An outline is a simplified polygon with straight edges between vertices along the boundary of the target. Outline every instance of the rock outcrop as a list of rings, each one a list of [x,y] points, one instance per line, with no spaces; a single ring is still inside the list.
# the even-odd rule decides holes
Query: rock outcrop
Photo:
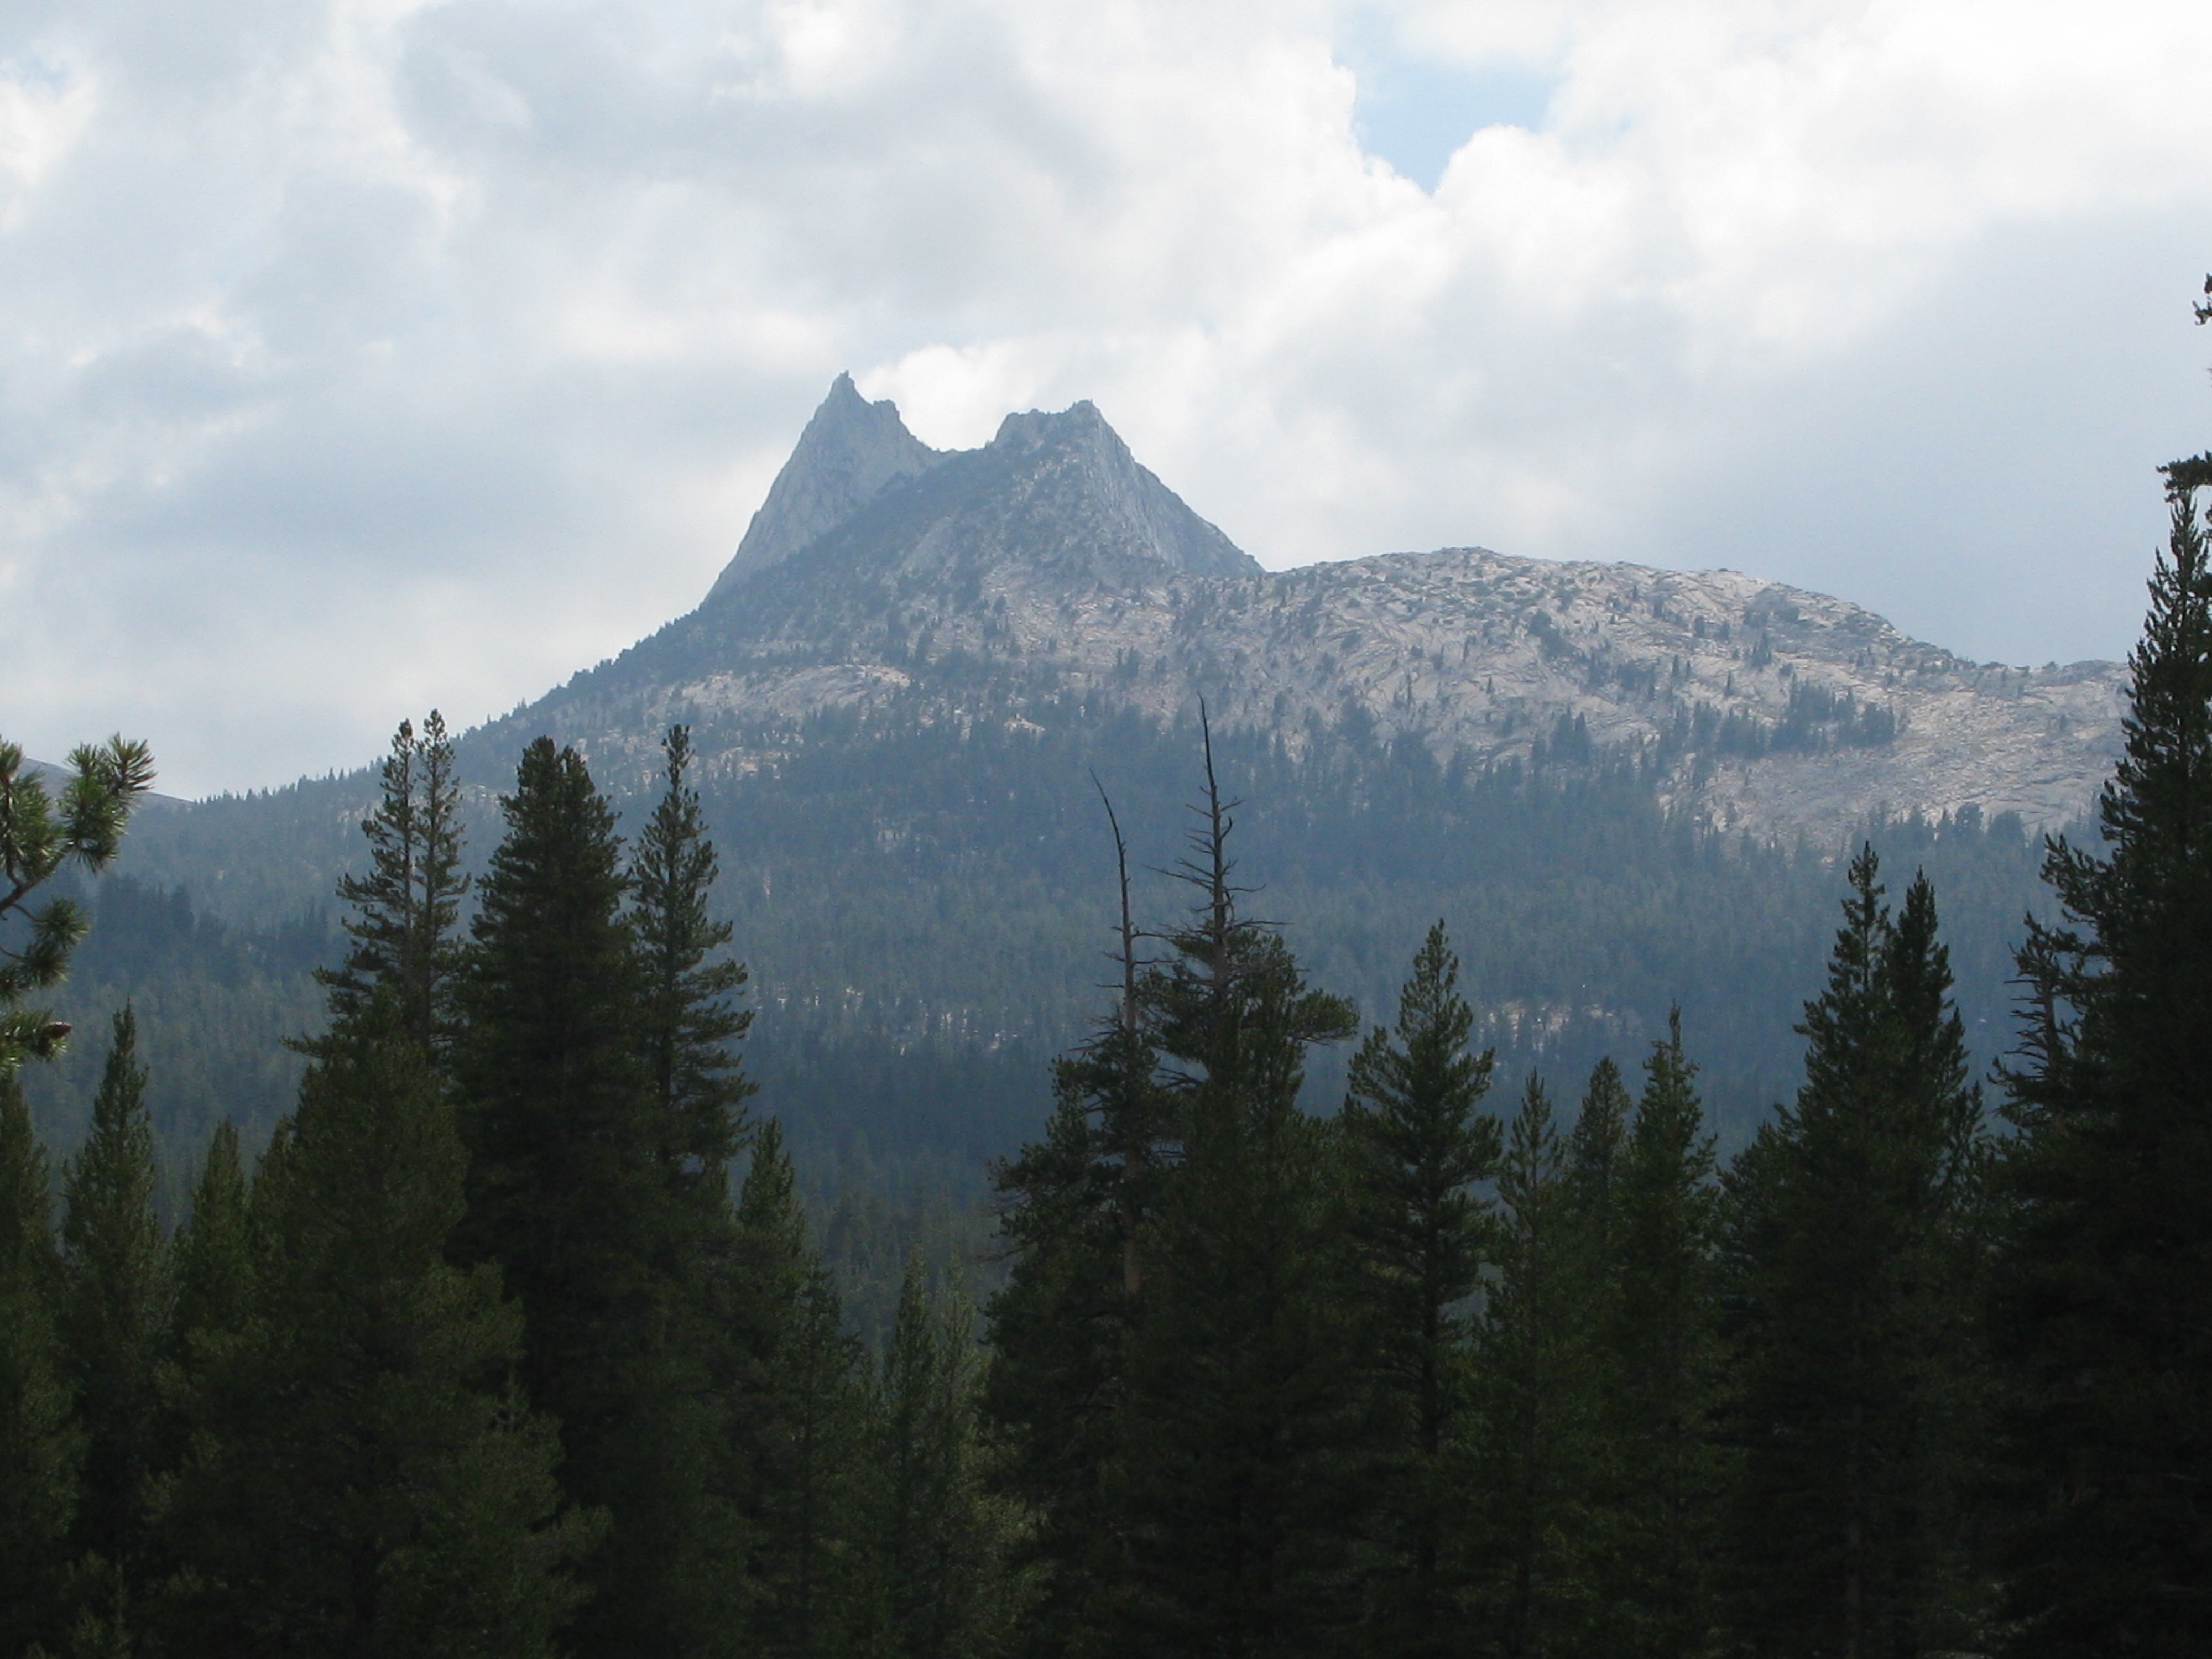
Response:
[[[710,604],[739,589],[750,578],[831,537],[899,545],[902,568],[914,574],[1012,562],[1089,572],[1101,581],[1142,581],[1157,567],[1198,576],[1255,574],[1261,568],[1139,464],[1096,408],[1085,400],[1061,412],[1008,415],[990,445],[974,452],[935,452],[908,431],[892,403],[864,401],[848,376],[841,374],[817,410],[709,596]],[[942,468],[927,491],[909,487]]]
[[[843,524],[892,484],[916,477],[941,458],[909,432],[890,400],[870,403],[861,397],[848,374],[841,374],[807,425],[712,592],[719,593],[789,556]]]

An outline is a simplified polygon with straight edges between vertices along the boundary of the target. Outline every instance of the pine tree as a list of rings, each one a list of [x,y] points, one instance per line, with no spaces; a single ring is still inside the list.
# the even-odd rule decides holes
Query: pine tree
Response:
[[[1713,1146],[1693,1083],[1697,1068],[1683,1051],[1679,1009],[1645,1063],[1646,1079],[1620,1163],[1617,1256],[1620,1290],[1611,1368],[1618,1387],[1619,1508],[1611,1652],[1677,1659],[1705,1650],[1716,1619],[1711,1563],[1723,1471],[1716,1451],[1715,1419],[1721,1378],[1715,1276],[1718,1224]]]
[[[641,966],[641,1043],[656,1103],[667,1124],[670,1140],[663,1157],[708,1229],[720,1228],[727,1216],[727,1167],[744,1141],[744,1103],[754,1092],[731,1050],[751,1026],[751,1012],[732,1006],[747,982],[747,969],[737,961],[715,958],[732,937],[732,925],[714,921],[708,904],[719,867],[715,848],[707,837],[700,796],[686,780],[695,757],[687,727],[675,725],[664,738],[666,788],[641,836],[630,876],[635,898],[633,921]]]
[[[216,1127],[191,1191],[188,1217],[175,1236],[171,1250],[174,1287],[171,1320],[160,1377],[163,1404],[161,1474],[154,1504],[156,1557],[173,1569],[189,1555],[176,1513],[180,1470],[210,1458],[222,1427],[221,1391],[216,1384],[253,1339],[257,1307],[256,1248],[250,1192],[234,1126],[227,1120]],[[194,1599],[182,1577],[173,1577],[162,1592],[155,1622],[165,1626],[177,1624],[179,1609]],[[272,1173],[283,1158],[281,1151],[266,1166]]]
[[[0,739],[0,925],[19,917],[25,926],[20,940],[0,946],[0,1077],[13,1073],[26,1058],[47,1058],[58,1051],[70,1030],[46,1010],[21,1006],[24,998],[54,988],[66,976],[70,957],[88,925],[80,908],[70,899],[55,898],[32,908],[33,892],[71,862],[94,874],[105,868],[117,854],[131,812],[154,781],[152,757],[145,744],[117,736],[102,745],[81,745],[70,756],[70,776],[56,800],[39,775],[28,769],[21,746]]]
[[[253,1310],[239,1340],[201,1353],[192,1452],[177,1481],[167,1522],[189,1571],[172,1596],[172,1646],[184,1653],[371,1655],[405,1652],[542,1656],[582,1597],[569,1566],[589,1546],[600,1518],[561,1509],[555,1426],[527,1408],[513,1382],[523,1352],[520,1310],[501,1297],[497,1268],[449,1266],[446,1246],[462,1215],[465,1158],[447,1102],[404,1007],[387,993],[348,1024],[319,1056],[252,1188]],[[216,1253],[211,1214],[202,1261]]]
[[[713,920],[708,904],[719,868],[697,792],[687,780],[695,758],[687,727],[673,726],[664,737],[666,787],[642,834],[629,872],[639,999],[638,1046],[656,1121],[661,1176],[668,1187],[670,1232],[658,1263],[666,1311],[652,1360],[660,1399],[644,1416],[631,1453],[663,1470],[653,1500],[660,1529],[655,1544],[667,1628],[682,1652],[722,1652],[741,1638],[744,1614],[744,1491],[733,1403],[744,1368],[738,1224],[729,1188],[728,1166],[747,1139],[744,1103],[754,1092],[732,1050],[750,1027],[751,1012],[734,1006],[748,979],[743,964],[719,957],[733,929]]]
[[[526,1314],[523,1379],[531,1404],[558,1419],[564,1451],[563,1485],[575,1502],[611,1513],[609,1538],[590,1566],[594,1593],[573,1638],[580,1653],[686,1652],[699,1640],[690,1537],[712,1474],[712,1449],[700,1444],[697,1376],[684,1341],[696,1232],[668,1168],[669,1139],[640,1049],[646,1019],[635,933],[623,911],[629,891],[611,810],[578,755],[540,738],[525,750],[514,793],[501,800],[507,829],[481,883],[461,1002],[469,1024],[457,1060],[469,1163],[469,1210],[459,1237],[464,1260],[496,1262]]]
[[[190,1212],[173,1246],[175,1286],[172,1346],[177,1362],[189,1376],[205,1350],[241,1333],[250,1316],[253,1291],[248,1193],[235,1126],[226,1119],[216,1127],[191,1194]]]
[[[460,872],[459,791],[453,775],[453,751],[441,713],[433,709],[418,735],[410,721],[403,720],[379,769],[381,793],[377,808],[361,825],[372,854],[368,875],[342,877],[338,894],[351,913],[343,921],[351,945],[342,969],[317,975],[330,988],[334,1018],[341,1020],[385,989],[397,999],[409,1036],[437,1053],[451,1031],[453,983],[461,949],[455,928],[469,880]]]
[[[333,1021],[340,1024],[363,1015],[380,989],[390,992],[402,1010],[407,1035],[443,1060],[453,1033],[453,994],[462,948],[455,928],[469,879],[460,872],[462,842],[453,747],[441,713],[432,710],[419,737],[410,721],[402,720],[380,770],[382,797],[362,828],[371,848],[371,868],[365,877],[342,877],[338,894],[350,912],[342,922],[351,943],[338,969],[317,969],[317,979],[328,988]]]
[[[1462,1416],[1465,1319],[1456,1311],[1474,1291],[1488,1235],[1486,1206],[1473,1189],[1493,1175],[1501,1142],[1496,1118],[1476,1109],[1489,1084],[1493,1054],[1468,1052],[1474,1012],[1457,990],[1458,964],[1440,921],[1430,930],[1401,995],[1395,1033],[1376,1026],[1352,1059],[1341,1126],[1350,1161],[1352,1226],[1364,1269],[1372,1348],[1389,1416],[1389,1476],[1382,1540],[1389,1559],[1378,1589],[1377,1638],[1391,1652],[1408,1655],[1443,1650],[1453,1645],[1455,1620],[1443,1574],[1445,1458]]]
[[[1291,1653],[1316,1650],[1340,1634],[1352,1604],[1355,1543],[1368,1507],[1364,1464],[1371,1443],[1352,1337],[1352,1265],[1336,1237],[1338,1176],[1329,1129],[1297,1106],[1307,1049],[1351,1035],[1356,1018],[1348,1002],[1310,988],[1278,935],[1239,915],[1228,843],[1233,819],[1217,783],[1208,740],[1206,793],[1182,873],[1199,895],[1192,922],[1169,940],[1175,955],[1149,972],[1139,989],[1176,1091],[1182,1156],[1147,1230],[1143,1289],[1117,1442],[1116,1528],[1127,1553],[1115,1609],[1128,1644],[1161,1652]]]
[[[1606,1528],[1602,1505],[1610,1494],[1605,1358],[1613,1263],[1596,1247],[1603,1218],[1590,1208],[1586,1156],[1620,1134],[1617,1111],[1618,1072],[1601,1066],[1569,1146],[1561,1146],[1542,1081],[1532,1073],[1511,1125],[1498,1181],[1501,1208],[1496,1279],[1488,1287],[1471,1363],[1477,1425],[1461,1461],[1473,1512],[1467,1530],[1474,1615],[1491,1649],[1503,1656],[1603,1654]]]
[[[1567,1151],[1565,1176],[1572,1191],[1575,1208],[1589,1232],[1591,1246],[1608,1259],[1613,1249],[1623,1154],[1633,1103],[1615,1062],[1608,1057],[1601,1059],[1593,1068]]]
[[[1825,992],[1805,1007],[1806,1084],[1729,1172],[1729,1298],[1737,1382],[1731,1413],[1745,1461],[1737,1485],[1732,1554],[1740,1630],[1772,1650],[1910,1656],[1962,1648],[1974,1633],[1961,1538],[1976,1427],[1983,1167],[1979,1094],[1969,1083],[1963,1026],[1949,1001],[1950,974],[1929,884],[1917,878],[1893,924],[1869,847],[1856,859]]]
[[[2020,1520],[2007,1565],[2014,1651],[2027,1656],[2165,1654],[2212,1650],[2212,1534],[2203,1523],[2203,1493],[2212,1487],[2212,1216],[2203,1198],[2212,1171],[2212,565],[2195,491],[2212,483],[2212,459],[2169,467],[2172,536],[2154,576],[2145,633],[2130,659],[2131,704],[2121,761],[2099,805],[2106,853],[2053,842],[2044,871],[2065,914],[2058,925],[2031,924],[2020,961],[2029,994],[2023,1065],[2009,1077],[2008,1115],[2021,1132],[2007,1161],[2011,1211],[1997,1312],[1998,1350],[2016,1384],[2005,1428]]]
[[[1933,887],[1917,873],[1902,908],[1886,968],[1893,1015],[1899,1031],[1898,1091],[1908,1129],[1905,1186],[1915,1225],[1901,1261],[1908,1347],[1920,1370],[1907,1380],[1914,1401],[1903,1414],[1910,1437],[1908,1499],[1891,1566],[1922,1652],[1958,1648],[1988,1629],[1987,1468],[1993,1398],[1987,1319],[1993,1237],[1995,1150],[1952,991],[1948,951],[1941,944]]]
[[[1629,1580],[1623,1570],[1631,1543],[1629,1488],[1621,1334],[1625,1317],[1625,1207],[1630,1132],[1636,1105],[1614,1061],[1607,1056],[1595,1065],[1564,1153],[1559,1197],[1562,1210],[1559,1291],[1565,1348],[1572,1357],[1572,1374],[1559,1383],[1554,1413],[1568,1429],[1560,1436],[1566,1488],[1581,1502],[1574,1559],[1582,1598],[1560,1595],[1561,1655],[1580,1652],[1611,1659],[1613,1631],[1604,1600]],[[1564,1616],[1571,1607],[1589,1616],[1579,1620]]]
[[[1103,1593],[1101,1576],[1113,1555],[1103,1480],[1112,1454],[1133,1299],[1126,1279],[1138,1238],[1123,1231],[1115,1200],[1122,1170],[1103,1158],[1078,1055],[1058,1069],[1058,1102],[1042,1139],[993,1172],[1001,1200],[1000,1234],[1009,1257],[1008,1279],[989,1304],[990,1350],[982,1403],[1006,1451],[1000,1477],[1006,1491],[1036,1517],[1025,1552],[1039,1570],[1040,1595],[1024,1624],[1027,1647],[1038,1654],[1064,1654],[1097,1622]]]
[[[1006,1647],[1022,1606],[1022,1583],[1009,1560],[1020,1514],[1015,1505],[986,1491],[986,1455],[979,1436],[978,1368],[971,1309],[956,1291],[936,1288],[918,1250],[908,1260],[875,1395],[873,1434],[878,1483],[874,1541],[884,1584],[889,1651],[905,1659],[981,1659]]]
[[[1024,1627],[1030,1651],[1057,1655],[1077,1644],[1101,1618],[1103,1571],[1115,1552],[1102,1481],[1112,1453],[1131,1327],[1144,1286],[1148,1222],[1168,1172],[1173,1100],[1155,1078],[1159,1056],[1139,1001],[1138,933],[1131,910],[1127,846],[1103,786],[1100,792],[1115,843],[1121,913],[1115,961],[1121,981],[1115,1006],[1085,1043],[1054,1063],[1054,1107],[1043,1139],[992,1170],[1009,1262],[1006,1281],[988,1304],[990,1354],[981,1401],[1003,1448],[999,1478],[1033,1518],[1024,1539],[1036,1592]]]
[[[52,1231],[51,1192],[46,1160],[14,1073],[0,1067],[0,1652],[16,1654],[59,1634],[59,1566],[76,1506],[81,1438],[71,1420],[70,1395],[51,1313],[59,1269]]]
[[[1143,1242],[1152,1210],[1158,1202],[1176,1115],[1171,1095],[1156,1077],[1161,1054],[1140,994],[1139,933],[1133,916],[1127,844],[1109,799],[1094,775],[1115,844],[1119,909],[1117,945],[1113,958],[1120,976],[1119,995],[1111,1018],[1095,1032],[1091,1042],[1055,1066],[1056,1088],[1062,1098],[1079,1102],[1085,1117],[1094,1121],[1103,1198],[1119,1238],[1123,1325],[1143,1286]]]
[[[73,1534],[78,1646],[126,1645],[140,1623],[154,1569],[149,1559],[149,1504],[165,1437],[158,1374],[169,1333],[171,1268],[153,1201],[157,1179],[144,1094],[147,1074],[136,1058],[136,1016],[128,1003],[113,1018],[112,1042],[84,1146],[65,1170],[63,1235],[64,1254],[58,1326],[77,1423],[85,1440],[80,1501]]]
[[[752,1544],[745,1577],[750,1604],[746,1631],[755,1651],[786,1659],[845,1654],[874,1617],[864,1574],[866,1406],[859,1344],[844,1328],[834,1287],[808,1239],[780,1126],[773,1117],[759,1125],[738,1207],[747,1365],[739,1397],[748,1478],[745,1510]]]

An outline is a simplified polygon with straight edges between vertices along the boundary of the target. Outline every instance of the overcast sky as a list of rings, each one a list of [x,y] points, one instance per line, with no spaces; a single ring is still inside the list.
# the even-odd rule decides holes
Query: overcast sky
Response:
[[[1177,0],[9,0],[0,7],[0,732],[47,757],[113,728],[150,738],[176,793],[264,786],[372,758],[397,719],[435,703],[467,725],[534,696],[698,602],[829,380],[844,368],[939,447],[980,444],[1007,410],[1095,399],[1143,461],[1268,566],[1468,543],[1516,554],[1735,568],[1847,596],[1971,657],[2036,664],[2125,651],[2162,521],[2155,463],[2212,444],[2212,335],[2189,317],[2212,257],[2212,6],[1668,0],[1652,3],[1237,4]]]

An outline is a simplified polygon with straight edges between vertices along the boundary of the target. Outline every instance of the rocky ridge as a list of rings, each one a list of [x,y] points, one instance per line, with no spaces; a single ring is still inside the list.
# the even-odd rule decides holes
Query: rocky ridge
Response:
[[[1624,563],[1544,562],[1471,548],[1387,555],[1267,573],[1138,464],[1093,406],[1010,416],[981,450],[937,453],[911,437],[889,402],[869,404],[841,376],[702,609],[542,703],[532,717],[595,750],[645,760],[653,732],[676,718],[716,734],[708,764],[740,772],[775,761],[781,731],[823,709],[973,718],[978,671],[999,687],[991,717],[1018,720],[1024,697],[1089,696],[1168,721],[1206,700],[1218,722],[1266,730],[1295,750],[1350,720],[1425,744],[1441,763],[1554,766],[1636,752],[1664,769],[1666,793],[1717,828],[1765,833],[1845,829],[1877,811],[2016,813],[2031,827],[2058,827],[2085,812],[2118,752],[2125,679],[2119,665],[2101,661],[2031,669],[1969,663],[1848,602],[1724,569],[1685,574]]]

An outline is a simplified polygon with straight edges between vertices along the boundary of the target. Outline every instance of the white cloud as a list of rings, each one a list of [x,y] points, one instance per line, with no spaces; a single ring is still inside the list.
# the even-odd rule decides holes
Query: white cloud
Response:
[[[1167,481],[1269,563],[1476,540],[1509,551],[1737,566],[1849,594],[1958,649],[2015,660],[2123,650],[2160,520],[2152,464],[2204,444],[2211,337],[2190,331],[2185,302],[2212,258],[2212,110],[2194,82],[2212,21],[2186,4],[2089,9],[1802,0],[1265,5],[1165,0],[449,0],[76,1],[0,21],[0,727],[43,752],[118,726],[152,737],[181,789],[260,784],[368,756],[395,720],[432,702],[477,720],[622,647],[702,595],[815,399],[843,367],[939,445],[981,442],[1008,407],[1094,398]],[[1413,133],[1433,167],[1465,131],[1431,191],[1360,145]]]

